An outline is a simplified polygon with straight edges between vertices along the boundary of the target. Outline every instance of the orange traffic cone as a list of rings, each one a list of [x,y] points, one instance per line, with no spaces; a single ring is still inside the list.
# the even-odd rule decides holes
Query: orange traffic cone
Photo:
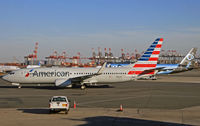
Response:
[[[123,111],[123,107],[121,103],[120,107],[120,111]]]
[[[76,102],[74,100],[74,109],[76,109]]]

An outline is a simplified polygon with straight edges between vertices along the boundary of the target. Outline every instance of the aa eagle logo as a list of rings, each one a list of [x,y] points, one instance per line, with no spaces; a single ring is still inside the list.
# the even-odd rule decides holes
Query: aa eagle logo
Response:
[[[190,61],[194,59],[194,56],[191,54],[190,53],[187,57],[188,60]]]

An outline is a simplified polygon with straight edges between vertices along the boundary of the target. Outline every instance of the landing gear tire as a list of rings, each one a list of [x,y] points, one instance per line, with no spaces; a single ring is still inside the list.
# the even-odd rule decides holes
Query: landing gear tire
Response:
[[[81,90],[82,90],[86,89],[86,85],[81,85]]]

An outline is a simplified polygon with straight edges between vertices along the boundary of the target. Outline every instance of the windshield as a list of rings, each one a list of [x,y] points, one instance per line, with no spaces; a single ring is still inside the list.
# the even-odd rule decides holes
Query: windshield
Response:
[[[60,97],[56,97],[58,98],[53,98],[53,100],[51,101],[56,102],[66,102],[66,98]]]
[[[15,72],[9,72],[10,76],[11,75],[15,74]]]

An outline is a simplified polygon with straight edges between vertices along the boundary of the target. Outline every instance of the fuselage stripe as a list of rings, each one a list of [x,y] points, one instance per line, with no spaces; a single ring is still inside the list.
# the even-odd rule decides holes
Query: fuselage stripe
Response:
[[[142,74],[153,75],[154,74],[154,70],[150,71],[130,71],[129,70],[128,75],[136,74],[137,75]]]
[[[140,67],[156,67],[156,64],[135,64],[133,67],[135,68]]]

